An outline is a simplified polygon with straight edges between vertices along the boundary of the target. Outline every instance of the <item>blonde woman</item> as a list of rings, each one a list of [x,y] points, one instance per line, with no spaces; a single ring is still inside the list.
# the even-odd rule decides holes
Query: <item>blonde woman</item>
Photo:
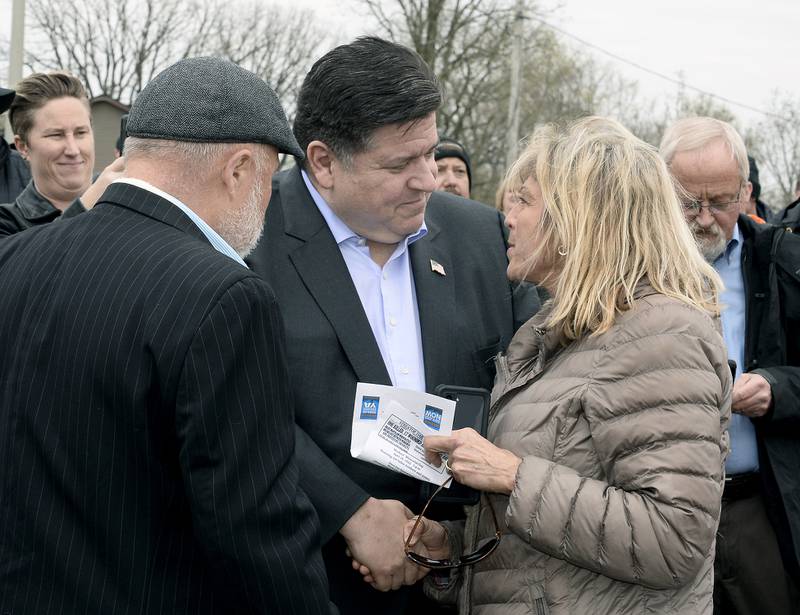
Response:
[[[498,358],[488,440],[471,430],[459,430],[449,437],[427,437],[424,444],[432,462],[445,452],[454,478],[487,494],[469,513],[466,524],[410,523],[406,529],[409,560],[438,570],[426,583],[427,591],[445,601],[459,596],[460,614],[556,613],[560,614],[711,613],[714,541],[719,514],[730,407],[731,377],[717,323],[719,278],[696,249],[666,168],[656,151],[610,119],[585,118],[562,130],[550,127],[538,131],[508,174],[520,198],[509,213],[509,277],[545,285],[552,298],[515,336],[506,355]]]

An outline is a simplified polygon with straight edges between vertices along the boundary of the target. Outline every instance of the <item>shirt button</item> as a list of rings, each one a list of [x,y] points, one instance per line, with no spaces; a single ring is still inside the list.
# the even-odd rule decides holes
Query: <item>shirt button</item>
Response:
[[[358,245],[362,247],[366,245],[366,239],[362,238],[360,238],[357,243],[358,243]]]
[[[382,278],[385,280],[389,279],[388,278],[388,274],[385,270],[382,274]]]
[[[408,375],[409,373],[409,369],[404,367],[400,370],[403,375]]]
[[[394,327],[397,323],[396,319],[392,317],[389,321],[389,324]]]

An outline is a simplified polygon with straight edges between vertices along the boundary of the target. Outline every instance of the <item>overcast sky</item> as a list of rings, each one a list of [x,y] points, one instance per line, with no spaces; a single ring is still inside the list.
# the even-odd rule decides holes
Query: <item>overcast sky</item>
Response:
[[[800,0],[763,0],[756,2],[741,0],[541,0],[540,5],[550,9],[549,22],[570,34],[617,55],[674,78],[682,77],[686,83],[756,108],[768,109],[771,92],[778,87],[800,97]],[[324,22],[344,40],[369,31],[371,24],[355,0],[293,0],[291,5],[315,9]],[[675,95],[676,86],[589,48],[599,59],[616,67],[629,78],[638,81],[642,92],[650,97],[663,93]],[[11,0],[0,0],[0,40],[7,40],[11,17]],[[732,110],[747,124],[758,121],[760,114],[730,104]],[[564,36],[566,42],[579,48],[581,43]],[[1,75],[0,83],[6,83],[7,75]]]
[[[800,101],[800,0],[762,0],[758,2],[743,0],[540,0],[538,5],[546,8],[548,22],[572,36],[659,73],[734,101],[759,109],[768,109],[771,93],[777,88],[789,91]],[[353,0],[294,0],[294,6],[313,7],[345,35],[354,36],[366,31],[371,25]],[[568,36],[560,35],[567,44],[594,54],[598,59],[615,67],[627,77],[638,82],[642,92],[649,97],[675,94],[676,85],[613,58]],[[730,108],[747,124],[757,122],[762,116],[756,112],[728,103]]]
[[[767,108],[773,91],[777,88],[790,91],[800,100],[800,0],[670,0],[666,2],[641,0],[566,0],[558,14],[557,25],[572,34],[618,55],[673,78],[682,74],[686,83],[756,108]],[[645,92],[674,91],[676,86],[596,52],[629,76],[639,81]],[[759,119],[759,114],[731,105],[732,110],[746,120]]]

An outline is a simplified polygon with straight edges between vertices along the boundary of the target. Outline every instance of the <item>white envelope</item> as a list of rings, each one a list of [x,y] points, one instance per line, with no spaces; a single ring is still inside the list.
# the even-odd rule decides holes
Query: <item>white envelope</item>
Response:
[[[424,455],[423,438],[427,435],[451,435],[456,401],[421,392],[376,384],[358,383],[355,396],[351,442],[351,453],[352,457],[422,480],[441,485],[449,476],[443,464],[437,467],[427,462]]]

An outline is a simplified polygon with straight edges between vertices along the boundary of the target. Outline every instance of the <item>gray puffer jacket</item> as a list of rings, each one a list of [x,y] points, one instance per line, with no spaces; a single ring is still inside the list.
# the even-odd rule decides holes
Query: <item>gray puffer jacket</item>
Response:
[[[517,332],[506,355],[497,358],[498,375],[492,397],[489,440],[523,458],[511,497],[492,494],[470,510],[465,525],[449,524],[453,552],[470,552],[479,541],[495,534],[488,500],[508,526],[498,548],[488,559],[452,575],[446,587],[426,581],[426,592],[443,601],[459,600],[461,614],[688,614],[711,613],[714,546],[728,443],[726,428],[730,413],[731,377],[718,324],[710,316],[641,285],[633,308],[621,314],[612,329],[596,337],[587,336],[564,345],[557,335],[541,328],[549,310],[548,305]]]

